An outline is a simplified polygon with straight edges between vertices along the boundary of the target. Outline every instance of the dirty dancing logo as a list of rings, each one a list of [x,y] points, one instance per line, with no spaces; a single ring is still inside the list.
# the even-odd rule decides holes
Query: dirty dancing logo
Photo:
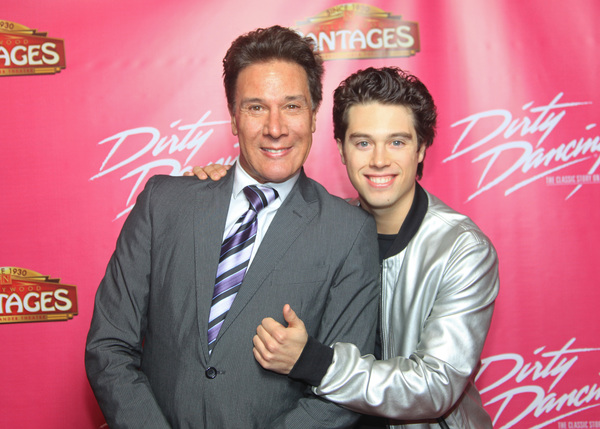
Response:
[[[538,424],[529,428],[542,428],[583,412],[600,406],[600,389],[597,373],[590,376],[586,385],[564,388],[561,382],[566,383],[568,373],[578,362],[598,362],[599,348],[573,347],[576,339],[572,338],[564,346],[557,350],[546,350],[546,346],[540,347],[533,352],[534,358],[529,360],[517,353],[506,353],[482,359],[482,364],[477,379],[486,374],[486,380],[493,379],[490,384],[479,389],[488,412],[493,404],[499,405],[497,411],[491,414],[495,428],[504,429],[523,426],[523,420],[535,418]],[[585,420],[585,428],[600,427],[600,421]],[[571,423],[581,422],[568,422],[557,427],[575,427]],[[498,421],[507,422],[500,426]]]
[[[495,109],[473,114],[452,124],[451,127],[465,127],[462,133],[452,149],[452,154],[442,162],[450,162],[462,157],[475,156],[471,159],[472,163],[485,162],[476,188],[467,200],[471,200],[486,192],[496,188],[501,189],[506,196],[539,180],[544,179],[547,185],[567,185],[572,187],[565,199],[570,198],[586,184],[600,184],[600,173],[597,169],[600,165],[600,137],[597,132],[595,123],[586,124],[580,135],[571,137],[565,141],[553,138],[553,134],[569,114],[573,114],[591,105],[591,101],[564,102],[562,92],[554,97],[549,103],[540,105],[532,101],[522,106],[523,116],[515,115],[506,109]],[[560,171],[576,165],[580,168],[578,174],[557,175]],[[484,149],[483,153],[475,154],[476,149]]]
[[[111,145],[108,154],[100,166],[99,172],[89,179],[94,180],[110,174],[121,174],[120,180],[125,180],[131,178],[137,178],[126,201],[126,208],[115,217],[117,219],[127,214],[133,208],[135,196],[140,192],[145,180],[158,171],[167,173],[173,176],[179,176],[192,169],[191,162],[193,158],[205,144],[213,133],[215,126],[230,124],[230,120],[216,121],[207,121],[212,112],[208,111],[195,123],[183,124],[181,119],[170,124],[171,131],[163,135],[159,129],[152,127],[140,127],[119,132],[98,142],[99,145]],[[230,158],[222,158],[214,162],[224,164],[231,164],[235,161]],[[186,156],[185,161],[181,161],[181,156]]]

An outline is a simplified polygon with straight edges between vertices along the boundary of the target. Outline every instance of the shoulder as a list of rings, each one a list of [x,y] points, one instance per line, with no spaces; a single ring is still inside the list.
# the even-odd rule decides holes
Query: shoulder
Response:
[[[366,223],[374,225],[374,221],[371,215],[359,207],[351,204],[346,200],[330,194],[324,186],[310,178],[305,177],[300,184],[302,194],[304,198],[309,205],[317,205],[321,218],[327,218],[336,223],[355,228]]]
[[[204,191],[204,190],[225,188],[230,181],[225,178],[220,181],[204,180],[200,180],[193,176],[181,176],[155,175],[148,180],[144,190],[151,195],[152,199],[158,198],[162,200],[179,200],[184,197]]]
[[[209,180],[211,179],[203,181],[198,179],[194,176],[179,176],[159,175],[155,175],[150,178],[147,183],[146,187],[157,189],[185,188],[194,187],[202,187],[207,185],[213,181]]]
[[[427,193],[429,200],[429,206],[421,227],[413,244],[419,247],[428,247],[435,246],[437,256],[448,261],[462,261],[461,265],[468,264],[474,265],[489,264],[494,265],[498,263],[497,253],[491,241],[469,217],[454,210],[432,194]]]
[[[437,234],[441,233],[451,235],[458,237],[463,235],[470,236],[475,240],[491,244],[489,239],[473,221],[467,216],[458,212],[451,208],[438,198],[426,191],[429,201],[428,209],[424,221],[437,227]]]

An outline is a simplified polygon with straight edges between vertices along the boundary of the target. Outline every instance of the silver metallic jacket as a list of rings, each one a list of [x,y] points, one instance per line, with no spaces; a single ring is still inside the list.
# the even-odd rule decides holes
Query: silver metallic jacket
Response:
[[[412,429],[439,428],[436,417],[443,416],[448,427],[460,429],[492,428],[491,419],[483,408],[474,380],[480,364],[480,356],[489,327],[499,286],[497,254],[491,242],[469,218],[454,211],[434,196],[426,192],[430,204],[418,231],[403,251],[384,260],[382,268],[381,335],[383,360],[376,360],[372,355],[360,356],[360,352],[353,344],[335,343],[333,361],[320,385],[312,389],[317,394],[358,412],[391,418],[391,427]]]

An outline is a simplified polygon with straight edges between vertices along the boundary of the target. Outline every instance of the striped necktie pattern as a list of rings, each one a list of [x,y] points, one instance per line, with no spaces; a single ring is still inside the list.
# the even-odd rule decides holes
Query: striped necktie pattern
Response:
[[[257,225],[256,217],[258,213],[277,198],[277,191],[269,187],[252,185],[244,188],[243,191],[249,202],[249,209],[236,222],[222,244],[217,274],[209,318],[208,331],[209,352],[212,352],[217,336],[225,318],[240,288],[251,258],[253,245],[256,239]]]

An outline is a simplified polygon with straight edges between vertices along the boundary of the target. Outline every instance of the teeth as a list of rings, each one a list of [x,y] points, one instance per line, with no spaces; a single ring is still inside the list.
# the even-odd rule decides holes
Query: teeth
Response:
[[[265,148],[264,150],[270,153],[279,153],[284,151],[286,149],[267,149]]]
[[[373,182],[378,184],[382,184],[390,182],[392,179],[392,177],[390,176],[387,176],[383,177],[369,177],[369,179]]]

